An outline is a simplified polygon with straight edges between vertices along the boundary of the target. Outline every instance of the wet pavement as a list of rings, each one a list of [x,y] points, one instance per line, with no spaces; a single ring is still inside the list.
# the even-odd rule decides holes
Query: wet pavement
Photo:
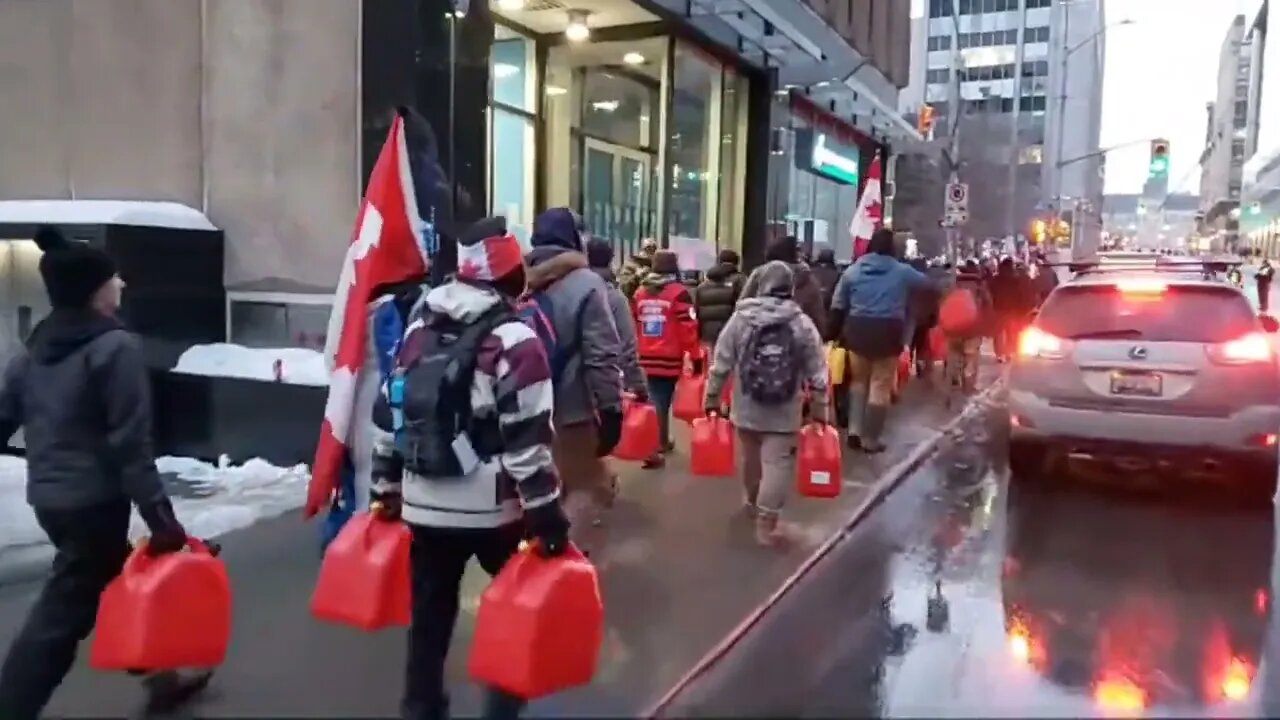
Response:
[[[850,454],[846,459],[845,492],[836,500],[793,499],[784,515],[803,529],[797,544],[785,553],[761,548],[753,542],[751,524],[740,512],[741,494],[736,480],[696,478],[687,473],[687,441],[678,422],[677,451],[664,471],[652,472],[621,464],[623,493],[604,525],[583,537],[601,571],[607,626],[600,670],[593,685],[534,703],[526,714],[531,717],[635,716],[651,705],[790,576],[813,551],[839,529],[883,472],[905,458],[918,443],[931,440],[955,413],[923,382],[911,383],[895,411],[886,438],[890,450],[877,457]],[[387,717],[396,716],[403,680],[404,632],[398,629],[371,635],[316,622],[307,609],[319,562],[317,527],[293,514],[224,536],[224,553],[236,595],[235,624],[230,655],[204,702],[192,709],[196,717]],[[141,695],[129,678],[90,672],[82,658],[49,709],[58,717],[120,716],[135,709]],[[466,680],[465,665],[478,598],[488,578],[472,567],[465,580],[463,603],[448,670],[457,716],[475,714],[478,695]],[[31,583],[0,588],[0,646],[7,646],[36,590]],[[987,382],[995,377],[995,366],[983,368]]]
[[[998,411],[966,438],[947,444],[931,463],[905,482],[780,601],[723,659],[665,706],[663,717],[837,717],[870,716],[994,717],[1179,716],[1275,716],[1280,712],[1279,638],[1270,625],[1273,586],[1274,518],[1270,508],[1230,509],[1225,504],[1120,493],[1123,478],[1085,488],[1067,482],[1009,488],[1002,459],[1003,436]]]

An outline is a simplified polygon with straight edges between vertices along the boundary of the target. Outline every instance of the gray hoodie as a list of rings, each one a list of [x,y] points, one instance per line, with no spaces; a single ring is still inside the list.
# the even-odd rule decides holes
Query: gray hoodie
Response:
[[[766,326],[786,319],[793,324],[795,338],[799,344],[800,374],[802,385],[811,388],[810,417],[824,419],[828,418],[828,371],[820,334],[815,324],[791,297],[794,275],[785,262],[773,261],[755,270],[759,283],[759,296],[739,300],[735,311],[721,332],[716,344],[708,379],[705,406],[720,406],[723,387],[730,374],[737,372],[739,362],[753,333]],[[749,430],[784,433],[796,432],[802,425],[803,393],[799,393],[790,401],[781,405],[764,405],[745,395],[740,384],[734,383],[730,418],[735,426]]]

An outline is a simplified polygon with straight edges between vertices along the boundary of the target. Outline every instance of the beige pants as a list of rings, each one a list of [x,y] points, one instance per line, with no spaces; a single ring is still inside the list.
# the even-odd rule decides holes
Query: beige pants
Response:
[[[796,467],[796,433],[779,433],[748,430],[739,428],[737,432],[737,442],[742,464],[742,474],[746,502],[756,507],[761,513],[776,514],[781,511],[795,483]]]
[[[899,358],[895,356],[872,360],[851,352],[849,356],[851,383],[851,391],[855,392],[866,387],[867,403],[873,405],[888,406],[895,386]]]
[[[606,463],[604,458],[597,457],[598,434],[594,423],[589,421],[557,428],[552,446],[553,461],[560,479],[562,491],[562,500],[572,520],[581,505],[607,507],[613,503],[616,493],[615,476]]]
[[[953,339],[948,341],[947,380],[951,385],[969,390],[976,389],[980,358],[981,337],[965,339]]]

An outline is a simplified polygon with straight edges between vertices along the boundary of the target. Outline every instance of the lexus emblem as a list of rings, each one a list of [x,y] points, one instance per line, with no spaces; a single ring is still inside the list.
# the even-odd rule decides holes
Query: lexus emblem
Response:
[[[1129,357],[1134,360],[1143,360],[1147,359],[1147,349],[1143,346],[1139,346],[1135,345],[1130,348],[1128,352]]]

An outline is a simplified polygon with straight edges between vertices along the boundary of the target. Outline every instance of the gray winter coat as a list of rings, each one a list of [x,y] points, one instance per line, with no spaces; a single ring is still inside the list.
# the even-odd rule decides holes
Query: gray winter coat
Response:
[[[773,261],[757,269],[760,296],[739,300],[735,311],[721,332],[717,341],[707,383],[705,407],[719,407],[724,384],[730,375],[738,375],[738,364],[745,361],[745,351],[753,334],[764,327],[782,321],[790,322],[797,345],[798,372],[801,389],[791,401],[778,405],[764,405],[746,395],[740,382],[734,382],[730,419],[736,427],[754,431],[788,433],[799,430],[802,423],[803,388],[807,386],[811,389],[810,416],[824,420],[828,418],[828,375],[826,358],[818,328],[794,300],[776,296],[775,288],[791,288],[793,274],[784,262]]]
[[[550,318],[561,346],[572,348],[561,376],[555,387],[555,426],[560,427],[595,420],[597,410],[621,408],[621,345],[609,305],[609,290],[602,279],[588,268],[586,255],[552,245],[533,248],[526,258],[529,267],[526,275],[529,292],[545,291],[551,301],[555,317]]]
[[[35,328],[24,352],[13,359],[7,367],[0,393],[0,434],[6,444],[19,427],[24,428],[28,465],[27,501],[34,508],[54,510],[82,509],[126,497],[138,506],[147,506],[166,497],[154,463],[149,390],[145,364],[139,342],[116,321],[87,310],[56,310]]]
[[[637,350],[638,344],[630,302],[622,292],[612,271],[607,268],[591,268],[605,283],[608,290],[607,298],[620,344],[620,354],[619,359],[625,388],[631,391],[641,390],[647,393],[647,379],[639,364]]]

